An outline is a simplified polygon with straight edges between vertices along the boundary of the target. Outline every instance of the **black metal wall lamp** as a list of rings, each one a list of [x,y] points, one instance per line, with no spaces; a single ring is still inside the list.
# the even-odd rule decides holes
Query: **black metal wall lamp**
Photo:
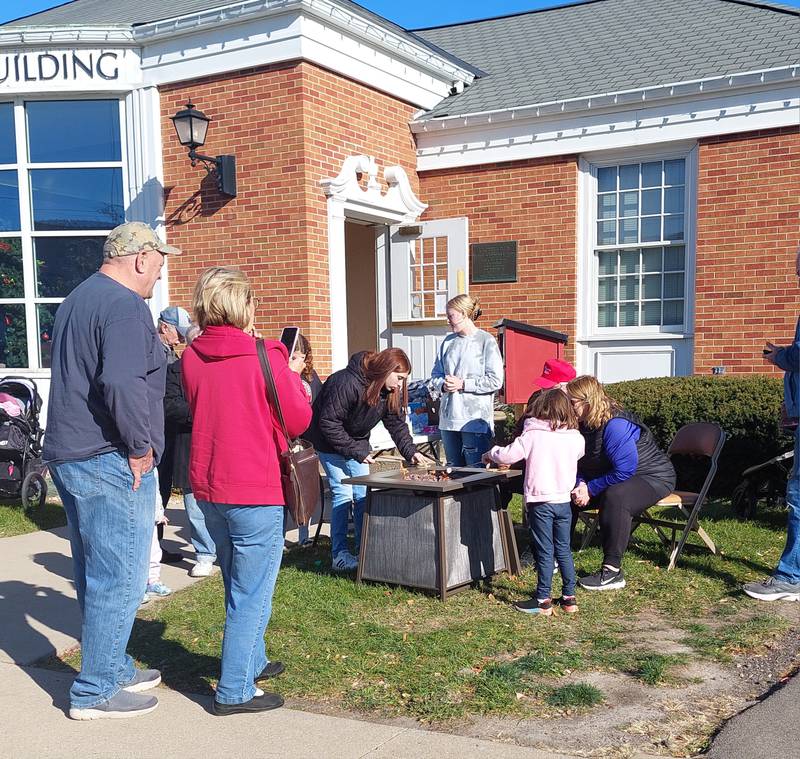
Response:
[[[171,117],[179,140],[182,145],[189,148],[188,155],[194,168],[200,161],[208,173],[216,178],[219,191],[223,194],[233,198],[237,195],[236,176],[236,160],[234,155],[222,155],[215,158],[197,153],[196,149],[203,146],[211,119],[189,102],[186,107]]]

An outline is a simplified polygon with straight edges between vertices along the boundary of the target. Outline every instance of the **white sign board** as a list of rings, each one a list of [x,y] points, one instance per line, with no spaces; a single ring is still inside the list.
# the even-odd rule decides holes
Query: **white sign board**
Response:
[[[29,50],[16,52],[10,51],[0,54],[0,92],[47,92],[69,90],[81,91],[127,89],[142,82],[139,54],[136,50],[122,49]]]

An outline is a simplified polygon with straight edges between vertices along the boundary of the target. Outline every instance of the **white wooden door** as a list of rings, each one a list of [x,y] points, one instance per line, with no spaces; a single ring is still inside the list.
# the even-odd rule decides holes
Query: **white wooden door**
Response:
[[[403,233],[408,227],[391,227],[387,287],[389,297],[388,343],[407,352],[412,364],[412,380],[422,379],[430,376],[438,347],[448,332],[446,317],[446,302],[457,294],[468,292],[468,218],[462,217],[416,223],[417,233],[409,235]]]

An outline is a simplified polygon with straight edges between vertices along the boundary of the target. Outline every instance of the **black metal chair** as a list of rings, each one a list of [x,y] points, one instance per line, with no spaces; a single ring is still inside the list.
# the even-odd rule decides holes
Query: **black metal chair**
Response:
[[[714,542],[699,523],[699,516],[707,498],[708,492],[717,470],[719,456],[726,439],[726,433],[716,423],[698,422],[684,425],[675,435],[667,451],[669,458],[680,456],[703,457],[708,459],[708,469],[699,493],[674,490],[634,519],[633,531],[641,524],[650,525],[662,541],[670,550],[669,570],[674,569],[690,534],[694,531],[714,555],[719,551]],[[587,547],[596,533],[599,525],[599,514],[595,508],[578,512],[579,520],[586,525],[580,550]],[[671,514],[652,515],[649,510],[665,506],[672,510]]]

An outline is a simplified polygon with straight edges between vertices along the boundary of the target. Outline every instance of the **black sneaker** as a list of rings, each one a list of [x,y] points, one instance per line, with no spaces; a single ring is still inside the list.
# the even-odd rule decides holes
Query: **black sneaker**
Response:
[[[284,700],[280,695],[273,693],[259,691],[260,695],[257,695],[249,701],[243,703],[233,704],[225,704],[218,702],[215,698],[212,702],[212,713],[221,716],[239,713],[253,713],[276,709],[280,707],[284,704]]]
[[[257,683],[276,677],[285,671],[285,666],[282,662],[276,661],[270,661],[257,677],[256,675],[254,682]]]
[[[578,584],[585,589],[591,591],[600,591],[625,588],[626,583],[623,573],[621,569],[616,571],[604,566],[600,572],[587,576],[578,579]]]
[[[553,612],[551,599],[547,599],[540,601],[534,598],[527,601],[522,601],[514,603],[514,608],[518,611],[529,614],[545,616],[552,616]]]

